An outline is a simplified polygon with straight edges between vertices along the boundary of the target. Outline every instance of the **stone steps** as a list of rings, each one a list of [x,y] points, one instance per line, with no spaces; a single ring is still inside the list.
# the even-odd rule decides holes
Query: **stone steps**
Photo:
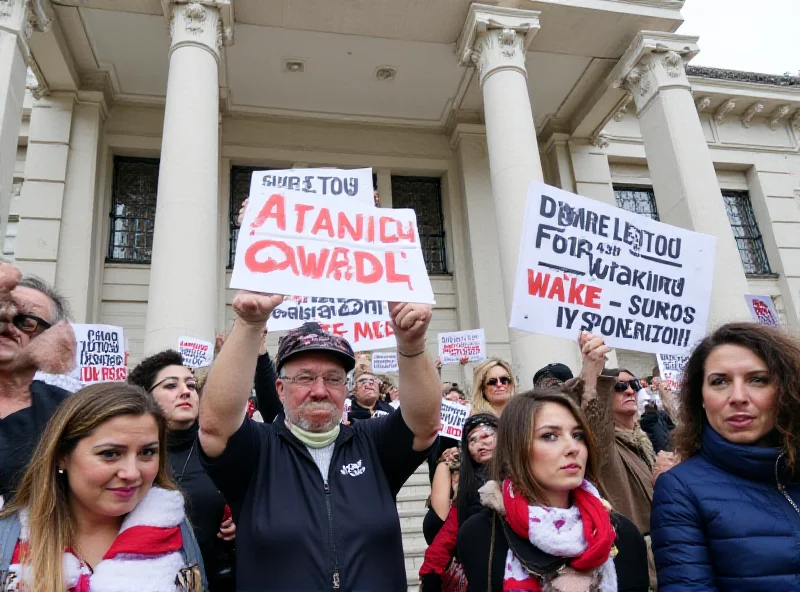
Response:
[[[425,504],[430,493],[430,485],[428,467],[427,463],[423,463],[410,477],[397,495],[397,505],[401,526],[407,580],[409,592],[418,592],[419,570],[424,559],[424,552],[427,547],[422,530],[422,523],[427,511]]]

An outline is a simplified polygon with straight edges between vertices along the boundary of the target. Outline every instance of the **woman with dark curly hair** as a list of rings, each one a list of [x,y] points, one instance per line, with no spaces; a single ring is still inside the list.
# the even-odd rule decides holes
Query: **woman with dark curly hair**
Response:
[[[225,499],[210,479],[199,460],[197,439],[199,408],[199,397],[196,379],[192,370],[184,365],[181,354],[174,350],[166,350],[145,359],[129,373],[128,382],[141,387],[148,392],[162,409],[168,425],[167,444],[167,458],[171,476],[187,497],[187,512],[200,548],[208,576],[210,591],[215,592],[234,589],[232,555],[236,528],[226,510]]]
[[[751,323],[728,323],[701,341],[687,362],[680,398],[680,423],[674,434],[676,451],[683,461],[656,480],[651,528],[660,591],[697,590],[733,591],[800,590],[800,471],[797,455],[800,438],[800,343],[781,330]]]

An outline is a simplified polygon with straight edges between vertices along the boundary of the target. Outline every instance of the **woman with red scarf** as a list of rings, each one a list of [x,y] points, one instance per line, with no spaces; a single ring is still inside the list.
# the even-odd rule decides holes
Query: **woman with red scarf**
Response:
[[[593,438],[584,417],[574,401],[580,399],[583,384],[579,381],[562,391],[530,391],[512,398],[500,420],[492,471],[492,479],[480,491],[484,510],[466,521],[458,532],[458,553],[467,578],[469,591],[481,591],[506,592],[528,591],[535,592],[647,592],[649,585],[646,549],[643,537],[629,520],[616,513],[602,497]]]

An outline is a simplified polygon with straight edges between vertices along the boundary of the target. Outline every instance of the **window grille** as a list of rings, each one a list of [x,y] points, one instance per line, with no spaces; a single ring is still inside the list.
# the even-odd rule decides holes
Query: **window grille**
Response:
[[[762,237],[757,224],[748,192],[734,191],[723,191],[722,193],[728,217],[737,245],[745,273],[755,275],[767,275],[772,273],[769,264]]]
[[[614,192],[617,206],[627,211],[646,216],[658,222],[659,218],[653,188],[629,186],[620,186],[614,185]]]
[[[392,176],[392,208],[410,208],[415,210],[421,245],[428,273],[432,275],[448,273],[445,246],[445,236],[442,206],[441,183],[440,178],[401,176]]]
[[[149,264],[151,260],[158,183],[159,159],[115,157],[114,162],[112,189],[112,206],[110,214],[110,228],[107,261],[112,262]]]
[[[230,198],[229,221],[229,251],[228,268],[234,268],[236,246],[238,238],[239,228],[237,221],[239,211],[244,201],[249,195],[252,175],[254,171],[259,171],[270,170],[269,167],[234,166],[231,168],[230,181]]]

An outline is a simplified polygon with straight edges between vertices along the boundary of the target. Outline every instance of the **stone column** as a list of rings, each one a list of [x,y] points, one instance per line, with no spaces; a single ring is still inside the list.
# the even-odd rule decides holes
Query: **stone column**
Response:
[[[146,355],[177,346],[179,337],[185,335],[213,341],[217,316],[218,278],[218,255],[219,85],[219,58],[225,32],[221,12],[233,10],[228,2],[206,0],[202,2],[167,3],[171,40],[169,67],[149,289],[144,350]]]
[[[458,50],[462,65],[476,67],[483,95],[486,133],[503,286],[506,310],[511,311],[528,186],[532,180],[543,180],[543,175],[528,89],[525,59],[527,50],[539,27],[539,11],[472,4],[459,40]],[[529,386],[536,370],[550,362],[564,362],[577,371],[579,365],[577,345],[566,340],[510,330],[510,341],[515,371],[522,385]]]
[[[711,307],[709,318],[709,329],[730,320],[750,318],[742,294],[749,292],[740,257],[725,209],[709,149],[706,142],[685,70],[685,63],[698,53],[697,37],[645,31],[638,34],[609,77],[610,85],[626,88],[633,96],[661,221],[717,237],[717,243]]]
[[[31,57],[28,41],[35,27],[40,30],[50,29],[50,23],[41,8],[40,1],[12,0],[0,0],[0,245],[4,240],[11,196],[14,166],[23,112],[23,101],[25,93],[27,68],[31,61]]]

